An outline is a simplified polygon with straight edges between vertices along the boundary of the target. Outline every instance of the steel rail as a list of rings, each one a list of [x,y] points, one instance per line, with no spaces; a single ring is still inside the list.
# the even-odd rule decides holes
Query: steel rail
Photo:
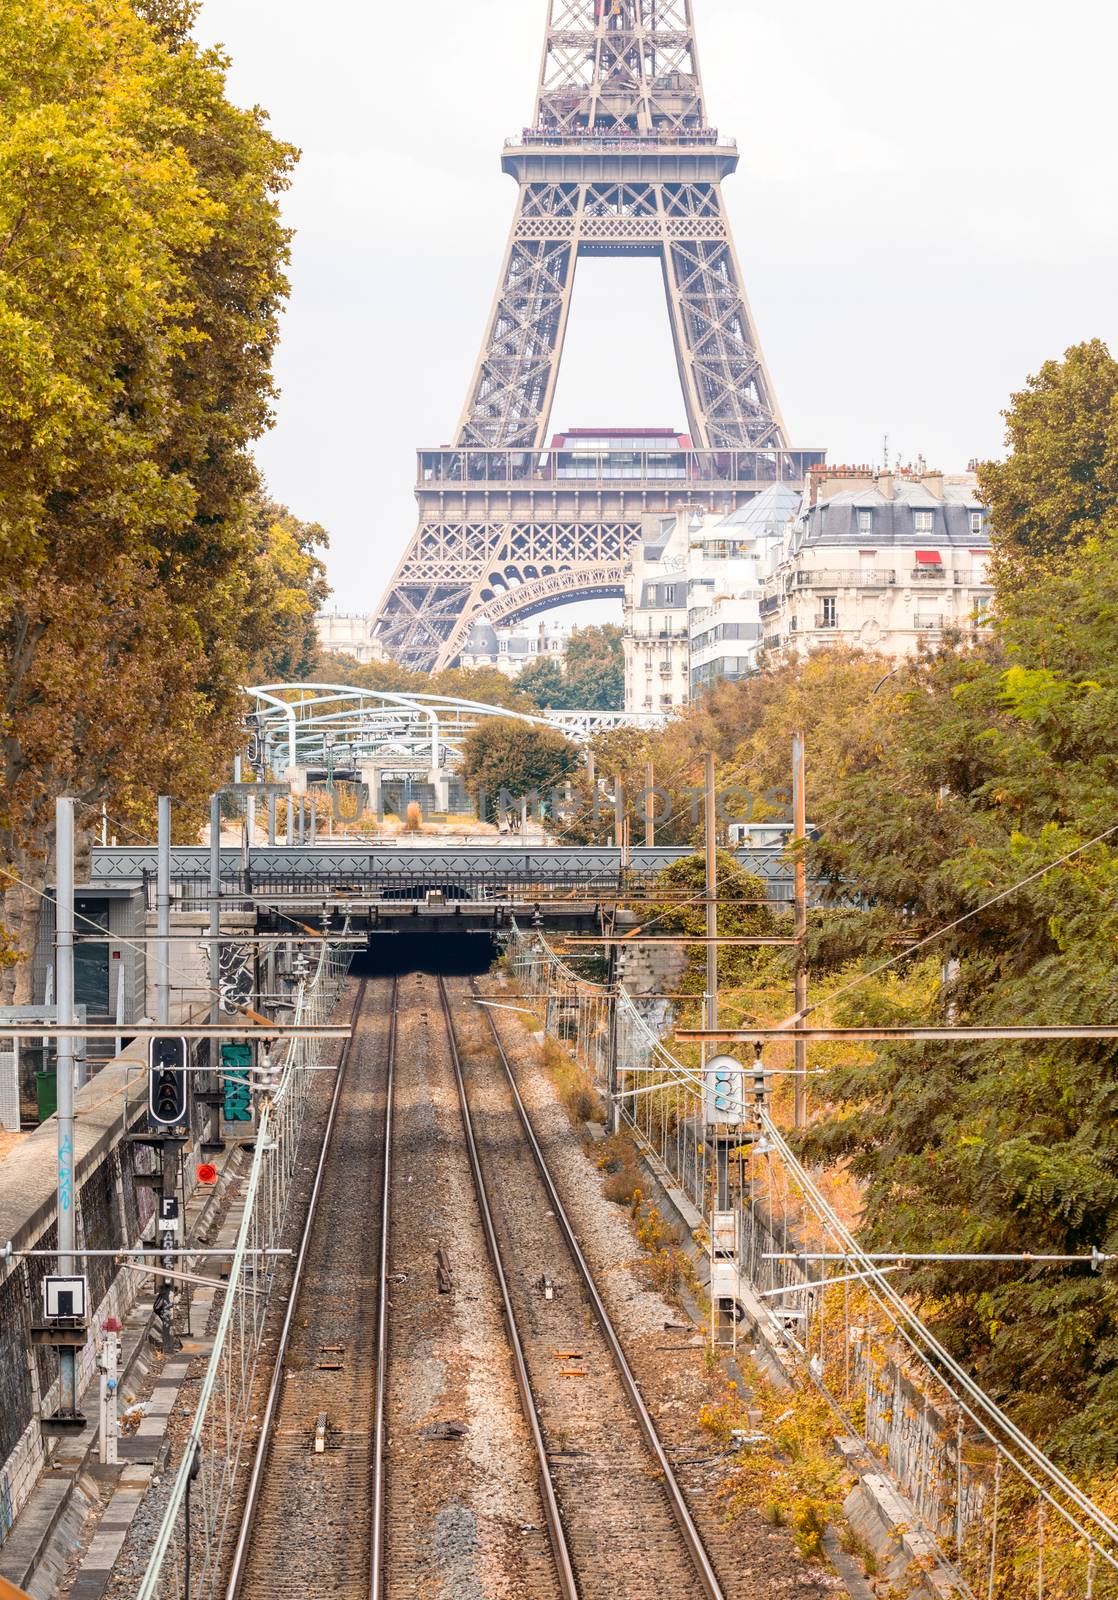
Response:
[[[480,1005],[513,1097],[520,1121],[557,1222],[587,1292],[594,1313],[650,1451],[655,1457],[672,1511],[704,1594],[711,1600],[724,1600],[723,1591],[641,1393],[564,1207],[533,1128],[490,1009]],[[464,1084],[453,1048],[465,1122],[470,1123]],[[453,1042],[453,1025],[441,977],[440,988]]]
[[[537,1459],[541,1497],[563,1600],[579,1600],[579,1591],[549,1465],[546,1447],[507,1279],[502,1260],[473,1126],[448,996],[443,978],[439,976],[438,985],[447,1031],[463,1126],[487,1249],[496,1275],[513,1358],[514,1371],[524,1417],[529,1429]]]
[[[226,1590],[226,1600],[237,1600],[245,1575],[253,1526],[268,1463],[272,1431],[284,1381],[284,1362],[315,1222],[318,1201],[322,1186],[357,1024],[363,1007],[369,980],[362,978],[352,1011],[349,1034],[343,1046],[289,1293],[272,1377],[262,1418],[259,1440],[250,1477]]]
[[[384,1456],[387,1366],[388,1362],[388,1292],[390,1261],[392,1152],[399,985],[399,979],[394,977],[387,1062],[386,1099],[383,1141],[383,1172],[376,1353],[371,1494],[372,1502],[370,1600],[381,1600],[388,1590],[383,1577],[385,1492],[386,1482]]]

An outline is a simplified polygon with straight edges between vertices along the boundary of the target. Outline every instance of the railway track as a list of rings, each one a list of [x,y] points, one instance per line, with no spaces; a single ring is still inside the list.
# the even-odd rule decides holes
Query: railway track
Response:
[[[334,1600],[368,1600],[374,1501],[373,1432],[377,1388],[375,1355],[380,1303],[380,1225],[389,1143],[369,1136],[391,1108],[386,1060],[391,1069],[395,1028],[395,984],[388,980],[360,985],[354,1012],[354,1032],[345,1049],[336,1081],[301,1242],[228,1589],[226,1600],[280,1600],[286,1596],[329,1596]],[[383,999],[379,1006],[369,1005],[370,990]]]
[[[530,1122],[500,1037],[487,1010],[473,1004],[486,1038],[464,1066],[446,985],[438,980],[473,1173],[499,1280],[522,1393],[538,1448],[545,1497],[557,1510],[548,1523],[563,1600],[692,1596],[722,1600],[721,1586],[572,1228]]]
[[[333,1093],[226,1600],[281,1600],[287,1596],[356,1600],[454,1594],[561,1600],[722,1600],[721,1588],[553,1185],[492,1019],[467,993],[450,1000],[443,980],[416,975],[360,985],[353,1031]]]

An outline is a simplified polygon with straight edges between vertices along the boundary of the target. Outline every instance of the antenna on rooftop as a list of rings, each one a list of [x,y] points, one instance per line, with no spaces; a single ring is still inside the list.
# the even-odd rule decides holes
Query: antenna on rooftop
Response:
[[[890,462],[889,439],[889,434],[885,432],[883,444],[883,470],[888,473]]]

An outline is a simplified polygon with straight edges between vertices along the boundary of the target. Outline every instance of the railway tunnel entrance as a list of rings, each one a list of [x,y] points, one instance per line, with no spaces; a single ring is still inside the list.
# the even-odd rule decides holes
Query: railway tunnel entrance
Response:
[[[373,930],[369,935],[368,951],[356,954],[351,971],[357,977],[384,977],[419,972],[448,976],[478,976],[487,972],[499,953],[498,943],[491,933],[480,931],[384,932]]]

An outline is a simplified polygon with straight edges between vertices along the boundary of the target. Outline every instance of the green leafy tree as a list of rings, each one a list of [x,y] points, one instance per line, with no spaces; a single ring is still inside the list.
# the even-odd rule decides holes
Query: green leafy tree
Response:
[[[1037,562],[1047,565],[1098,535],[1118,537],[1118,363],[1100,339],[1069,348],[1062,361],[1048,361],[1014,398],[1006,414],[1008,454],[1003,461],[986,463],[979,474],[983,494],[990,507],[999,586],[1003,591],[1037,576]]]
[[[575,630],[569,644],[564,665],[567,698],[566,703],[570,708],[592,710],[618,710],[624,706],[624,657],[621,628],[613,625]]]
[[[462,776],[467,788],[476,796],[484,789],[490,807],[494,806],[502,790],[518,800],[538,791],[542,799],[547,792],[573,775],[580,763],[580,753],[570,740],[557,731],[512,718],[485,718],[467,737],[463,746]]]
[[[620,710],[624,702],[624,660],[621,629],[613,626],[576,629],[572,635],[562,668],[552,659],[544,657],[532,662],[516,680],[518,689],[537,706],[547,709]]]
[[[518,689],[540,709],[565,709],[568,705],[568,685],[560,666],[556,661],[542,656],[525,668],[516,681]]]

